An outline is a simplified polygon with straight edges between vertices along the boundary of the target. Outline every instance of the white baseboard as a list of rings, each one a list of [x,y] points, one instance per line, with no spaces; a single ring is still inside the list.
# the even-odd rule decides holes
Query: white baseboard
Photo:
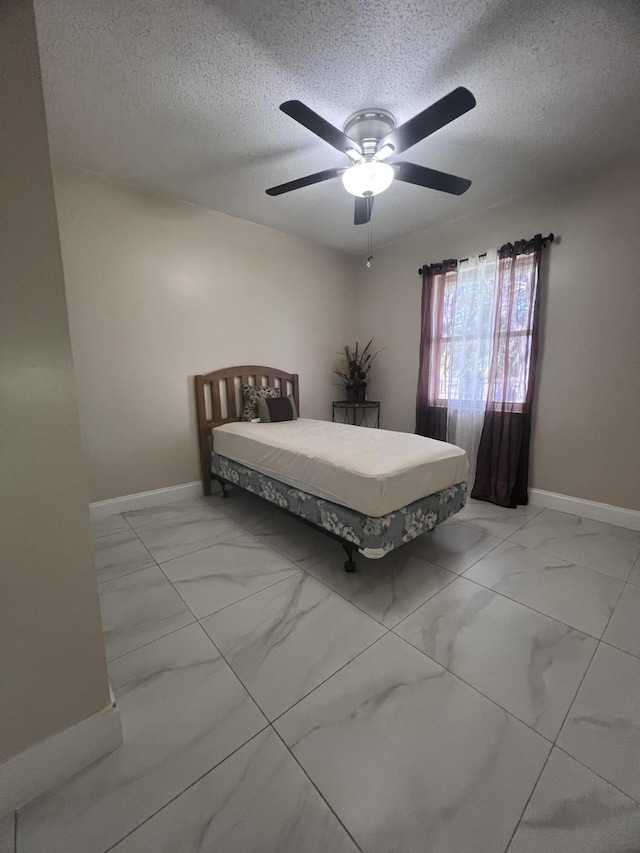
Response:
[[[0,816],[6,815],[65,780],[121,745],[123,736],[119,710],[114,699],[111,704],[99,712],[75,725],[41,741],[0,765]]]
[[[640,531],[640,511],[639,511],[533,488],[529,490],[530,504],[573,514],[633,530]],[[96,520],[115,514],[173,502],[203,494],[200,480],[190,483],[124,496],[90,504],[91,519]]]
[[[203,494],[201,481],[188,483],[160,489],[123,496],[90,504],[90,512],[91,520],[97,520],[115,514],[173,502]]]
[[[592,501],[537,489],[529,489],[529,501],[533,505],[560,511],[607,523],[640,532],[640,511]]]

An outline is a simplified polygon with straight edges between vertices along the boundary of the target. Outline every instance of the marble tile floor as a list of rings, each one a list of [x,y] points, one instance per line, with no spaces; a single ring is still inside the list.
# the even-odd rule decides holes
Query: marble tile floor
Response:
[[[234,489],[229,498],[192,499],[110,517],[94,523],[96,563],[111,682],[120,706],[125,736],[123,746],[47,794],[0,821],[0,853],[415,853],[640,853],[640,534],[534,507],[507,510],[474,501],[441,527],[377,562],[359,558],[357,574],[345,574],[340,546]]]

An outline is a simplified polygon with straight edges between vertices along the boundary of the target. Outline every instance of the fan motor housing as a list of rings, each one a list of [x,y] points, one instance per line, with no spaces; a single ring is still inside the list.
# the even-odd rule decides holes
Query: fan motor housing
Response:
[[[369,108],[357,111],[348,118],[344,126],[344,133],[359,144],[365,154],[372,154],[376,151],[379,141],[396,127],[396,119],[390,112],[379,108]]]

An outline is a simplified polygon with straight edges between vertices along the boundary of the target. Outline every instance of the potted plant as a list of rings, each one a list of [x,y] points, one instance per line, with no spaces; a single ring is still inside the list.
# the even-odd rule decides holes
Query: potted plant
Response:
[[[367,376],[374,360],[381,350],[371,352],[373,337],[361,351],[357,341],[354,348],[345,344],[343,360],[338,367],[334,368],[334,373],[342,379],[347,395],[347,400],[357,402],[364,402],[366,396]]]

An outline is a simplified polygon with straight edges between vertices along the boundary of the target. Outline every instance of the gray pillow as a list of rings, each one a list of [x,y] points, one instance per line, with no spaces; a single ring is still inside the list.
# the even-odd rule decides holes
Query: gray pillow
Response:
[[[266,397],[258,397],[257,404],[258,415],[262,423],[288,421],[297,419],[298,417],[294,398],[291,394],[288,397],[280,399],[270,399]]]

